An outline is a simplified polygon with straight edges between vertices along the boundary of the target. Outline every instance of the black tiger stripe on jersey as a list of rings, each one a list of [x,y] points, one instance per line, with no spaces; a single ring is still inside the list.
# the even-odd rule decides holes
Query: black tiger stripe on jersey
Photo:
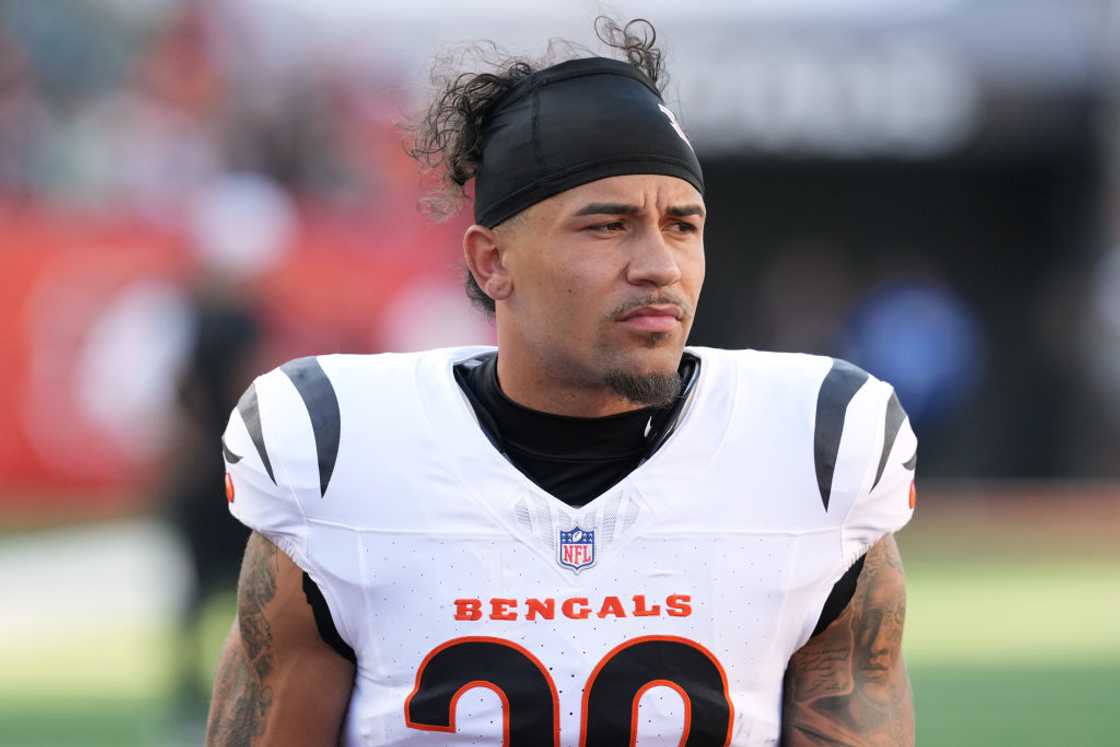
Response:
[[[902,424],[906,418],[906,414],[899,401],[896,393],[892,393],[886,409],[883,446],[877,470],[872,489],[878,484],[884,471],[889,454],[899,433]]]
[[[316,447],[320,482],[321,496],[325,496],[338,456],[340,440],[340,409],[336,392],[316,357],[312,356],[293,360],[279,367],[294,384],[310,416]]]
[[[843,360],[834,359],[830,370],[823,381],[818,395],[814,434],[814,458],[816,475],[824,509],[828,511],[833,477],[846,415],[848,404],[870,376],[867,372]]]
[[[242,396],[237,405],[237,409],[240,414],[268,475],[275,485],[276,481],[265,444],[260,417],[258,398],[254,383],[252,384]]]

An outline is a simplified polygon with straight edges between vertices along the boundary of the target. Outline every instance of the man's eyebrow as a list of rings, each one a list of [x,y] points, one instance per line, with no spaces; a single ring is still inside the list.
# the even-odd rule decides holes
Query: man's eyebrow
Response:
[[[641,208],[636,205],[620,203],[590,203],[579,210],[573,215],[577,216],[581,216],[602,214],[609,215],[633,215],[641,212]]]
[[[695,215],[703,218],[705,215],[705,209],[699,204],[690,204],[681,206],[672,206],[666,209],[666,214],[672,217],[683,217]]]
[[[641,208],[637,205],[621,203],[591,203],[576,211],[575,216],[600,215],[634,215],[641,212]],[[671,217],[705,216],[704,208],[698,203],[678,206],[672,206],[666,209],[666,214]]]

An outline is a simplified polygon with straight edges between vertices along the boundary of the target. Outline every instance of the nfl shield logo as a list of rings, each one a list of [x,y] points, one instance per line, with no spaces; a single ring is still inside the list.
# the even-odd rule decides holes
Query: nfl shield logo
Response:
[[[567,531],[563,530],[559,531],[559,551],[558,560],[560,564],[578,573],[580,570],[594,565],[596,559],[594,530],[583,530],[578,527]]]

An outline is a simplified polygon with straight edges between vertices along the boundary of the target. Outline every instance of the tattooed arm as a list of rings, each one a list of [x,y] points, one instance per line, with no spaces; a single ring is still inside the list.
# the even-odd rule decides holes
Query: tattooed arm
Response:
[[[354,665],[321,640],[312,611],[302,592],[302,571],[267,539],[254,532],[248,543],[241,570],[238,591],[238,613],[225,644],[217,670],[206,738],[207,747],[240,747],[250,745],[322,745],[337,744],[355,676]]]
[[[905,588],[902,564],[894,538],[889,534],[867,553],[854,596],[843,613],[791,657],[786,674],[783,708],[782,744],[786,747],[806,747],[824,745],[909,747],[914,746],[914,720],[911,690],[901,651],[902,633],[905,615]]]

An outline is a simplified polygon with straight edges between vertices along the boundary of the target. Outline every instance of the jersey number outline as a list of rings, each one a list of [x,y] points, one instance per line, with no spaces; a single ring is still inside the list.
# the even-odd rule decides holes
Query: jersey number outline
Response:
[[[588,677],[582,696],[580,747],[602,747],[625,744],[633,746],[637,740],[638,710],[642,695],[653,686],[668,686],[681,696],[684,706],[684,724],[679,747],[727,747],[731,740],[734,715],[725,670],[712,653],[697,642],[682,637],[650,635],[627,640],[605,654]],[[484,687],[498,694],[503,710],[503,747],[536,747],[549,744],[560,747],[559,696],[547,667],[527,649],[511,641],[497,637],[469,636],[448,640],[428,653],[418,668],[414,687],[404,704],[406,726],[425,731],[454,732],[458,699],[470,688]]]

